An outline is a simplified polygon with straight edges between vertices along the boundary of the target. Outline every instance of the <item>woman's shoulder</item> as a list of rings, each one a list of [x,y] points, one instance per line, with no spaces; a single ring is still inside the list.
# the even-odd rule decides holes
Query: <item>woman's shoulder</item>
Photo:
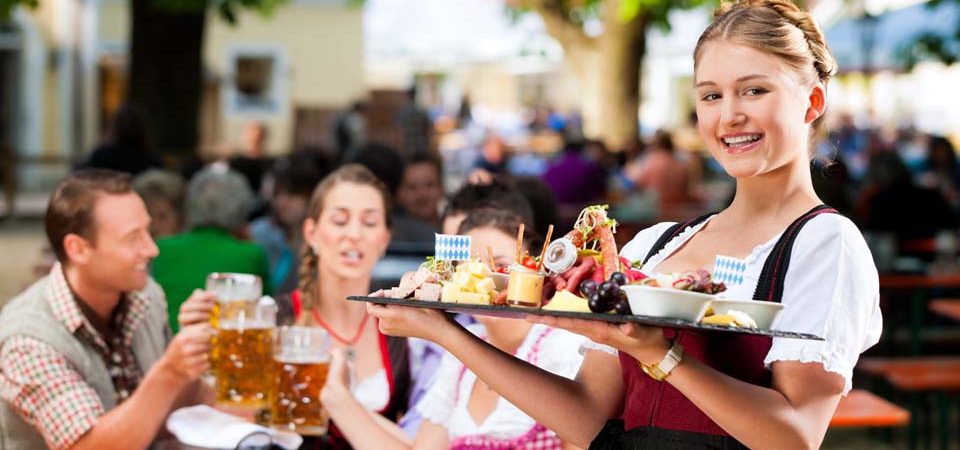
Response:
[[[813,266],[832,272],[848,272],[860,278],[874,280],[878,277],[871,252],[860,230],[849,218],[839,214],[821,214],[808,222],[799,232],[791,252],[791,267],[802,267],[809,268]],[[803,270],[812,273],[817,271]]]
[[[644,229],[637,233],[620,251],[620,255],[632,261],[639,260],[644,258],[656,241],[672,226],[677,222],[661,222]]]
[[[819,214],[811,220],[800,230],[797,236],[797,244],[804,247],[819,246],[845,245],[847,249],[869,252],[866,242],[860,230],[852,220],[839,213]]]

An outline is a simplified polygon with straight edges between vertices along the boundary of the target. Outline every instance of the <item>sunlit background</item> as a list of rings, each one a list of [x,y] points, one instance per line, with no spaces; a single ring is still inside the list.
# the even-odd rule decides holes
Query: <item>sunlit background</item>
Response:
[[[707,155],[696,132],[692,91],[694,45],[716,6],[714,1],[588,0],[142,0],[92,0],[0,1],[0,28],[0,200],[0,305],[50,267],[40,221],[52,188],[75,167],[89,165],[94,149],[118,145],[117,129],[136,129],[139,148],[125,148],[186,179],[204,165],[241,161],[282,162],[293,152],[332,162],[348,160],[363,143],[378,142],[399,149],[406,157],[422,151],[442,158],[444,193],[454,192],[493,149],[507,155],[495,163],[513,175],[550,181],[545,174],[561,157],[565,142],[586,143],[584,157],[604,170],[597,195],[588,201],[609,203],[624,235],[662,220],[679,220],[725,206],[734,184]],[[960,211],[960,167],[955,150],[960,141],[960,40],[960,0],[807,0],[840,64],[828,91],[827,131],[816,143],[817,154],[834,162],[813,164],[818,193],[863,228],[882,275],[934,277],[925,288],[884,290],[885,337],[869,357],[959,355],[960,324],[926,309],[927,300],[957,295],[957,218]],[[862,367],[854,387],[881,395],[911,414],[910,421],[831,428],[826,448],[904,448],[935,443],[941,448],[957,448],[957,383],[914,390],[900,389]],[[676,149],[671,158],[691,177],[679,201],[642,186],[645,157],[668,136]],[[557,202],[552,217],[559,228],[568,228],[585,201],[563,198],[554,190]],[[388,285],[398,270],[420,263],[389,252],[378,272]],[[272,183],[250,178],[268,212]],[[411,136],[406,118],[425,116],[425,128]],[[134,126],[113,120],[130,116],[130,107],[140,113]]]

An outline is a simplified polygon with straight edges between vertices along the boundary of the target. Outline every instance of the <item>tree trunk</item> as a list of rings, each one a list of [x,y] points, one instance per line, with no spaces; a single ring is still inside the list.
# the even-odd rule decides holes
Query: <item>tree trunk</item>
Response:
[[[647,21],[643,11],[627,23],[616,18],[617,2],[611,2],[608,12],[611,16],[604,21],[605,30],[602,35],[588,39],[570,31],[570,26],[560,26],[556,17],[547,15],[549,11],[541,13],[547,24],[548,31],[564,48],[565,57],[576,72],[581,82],[582,108],[585,136],[603,141],[611,150],[618,151],[638,136],[641,66],[645,53],[645,36]]]
[[[130,63],[128,100],[146,112],[149,135],[155,152],[167,159],[178,159],[195,151],[198,138],[198,117],[202,80],[202,52],[206,7],[201,5],[194,11],[169,11],[159,8],[156,0],[134,0],[130,2],[131,19]]]

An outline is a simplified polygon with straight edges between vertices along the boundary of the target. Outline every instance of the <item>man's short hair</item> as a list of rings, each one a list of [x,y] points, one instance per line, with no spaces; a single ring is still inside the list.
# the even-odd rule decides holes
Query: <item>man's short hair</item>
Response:
[[[94,209],[98,198],[103,195],[117,195],[133,192],[131,185],[131,176],[125,173],[107,169],[83,169],[75,172],[59,184],[52,195],[45,214],[45,231],[53,252],[61,263],[67,262],[63,241],[67,235],[74,234],[92,241],[96,235]]]
[[[498,176],[490,184],[465,184],[451,197],[443,214],[443,218],[459,213],[468,214],[472,211],[483,208],[495,208],[510,211],[517,215],[528,225],[535,226],[533,211],[526,197],[516,188],[515,184]]]
[[[378,142],[371,142],[362,147],[350,162],[359,164],[364,166],[386,185],[389,190],[391,195],[395,196],[403,178],[406,161],[402,156],[394,147]]]
[[[431,165],[435,170],[442,185],[443,178],[443,163],[441,159],[431,152],[421,151],[413,154],[409,157],[406,163],[406,167],[408,168],[413,165],[426,163]]]

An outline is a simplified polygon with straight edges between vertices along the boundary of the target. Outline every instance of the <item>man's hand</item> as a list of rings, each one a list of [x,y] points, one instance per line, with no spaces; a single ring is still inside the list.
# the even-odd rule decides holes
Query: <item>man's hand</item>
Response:
[[[216,301],[214,294],[200,289],[195,289],[188,299],[181,305],[178,317],[178,322],[181,329],[191,325],[203,323],[209,323]]]
[[[205,322],[184,327],[171,341],[159,363],[161,370],[185,384],[196,380],[206,371],[210,369],[209,354],[211,347],[211,339],[214,330]]]

